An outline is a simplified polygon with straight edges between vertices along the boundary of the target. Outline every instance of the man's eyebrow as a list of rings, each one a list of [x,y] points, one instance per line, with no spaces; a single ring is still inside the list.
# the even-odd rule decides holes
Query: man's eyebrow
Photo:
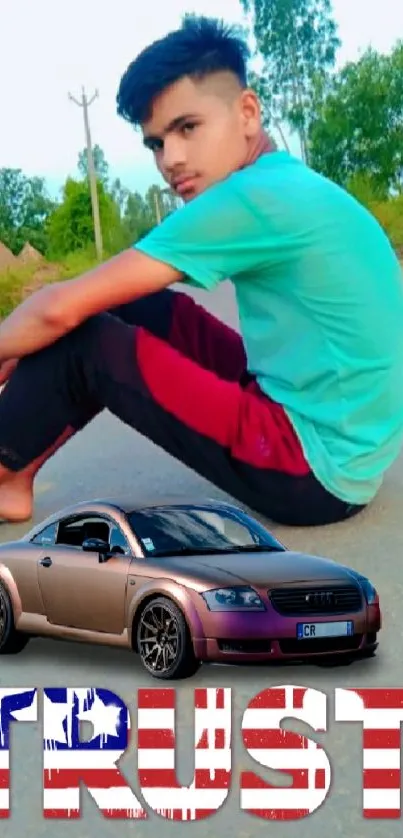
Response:
[[[177,129],[184,123],[189,120],[198,118],[196,114],[186,113],[175,118],[171,121],[165,129],[164,134],[168,133]],[[159,142],[161,138],[153,135],[144,136],[143,143],[146,146],[151,145],[155,142]]]

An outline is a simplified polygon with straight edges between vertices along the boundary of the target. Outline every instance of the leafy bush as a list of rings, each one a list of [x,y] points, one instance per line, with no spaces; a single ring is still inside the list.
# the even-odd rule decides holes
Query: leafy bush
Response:
[[[381,188],[374,178],[368,173],[359,173],[354,176],[348,181],[347,186],[348,191],[356,197],[376,218],[388,236],[393,246],[400,255],[403,250],[403,193],[396,196],[392,196],[388,195],[386,190]]]
[[[95,247],[90,245],[89,246],[69,253],[58,262],[60,274],[60,279],[69,279],[80,275],[92,269],[97,263]],[[107,258],[107,254],[105,254],[105,258]]]
[[[67,254],[61,262],[46,264],[39,267],[35,265],[26,265],[16,268],[10,268],[0,273],[0,319],[7,317],[29,294],[46,284],[76,277],[93,268],[97,263],[94,247],[90,247]]]
[[[3,319],[21,302],[25,294],[25,290],[31,283],[34,271],[32,267],[25,266],[20,268],[7,269],[0,274],[0,318]]]
[[[372,211],[375,216],[387,234],[393,246],[400,255],[403,255],[403,195],[384,202],[375,202],[372,206]]]

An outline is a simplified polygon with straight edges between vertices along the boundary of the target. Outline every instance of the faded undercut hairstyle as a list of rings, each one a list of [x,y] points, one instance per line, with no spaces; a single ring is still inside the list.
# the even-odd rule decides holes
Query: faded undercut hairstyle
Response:
[[[121,80],[117,96],[117,113],[131,124],[137,127],[150,117],[153,100],[168,87],[186,76],[199,81],[214,73],[223,72],[232,72],[243,89],[247,86],[247,62],[249,55],[248,46],[237,34],[235,29],[221,21],[204,17],[188,16],[184,21],[181,28],[152,43],[129,65]]]

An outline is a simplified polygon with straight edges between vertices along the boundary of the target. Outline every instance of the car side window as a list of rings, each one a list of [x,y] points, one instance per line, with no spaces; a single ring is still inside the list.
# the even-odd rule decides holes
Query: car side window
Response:
[[[118,525],[114,524],[111,524],[110,531],[109,542],[111,546],[111,550],[118,548],[116,552],[121,552],[125,554],[125,555],[129,555],[131,552],[129,544],[124,534]]]
[[[40,532],[32,539],[32,543],[41,545],[45,546],[54,545],[56,541],[57,529],[57,523],[53,523]]]
[[[74,547],[81,550],[83,542],[89,538],[97,538],[105,541],[109,541],[109,523],[100,517],[88,517],[71,519],[64,521],[60,521],[56,543],[61,546]]]
[[[89,538],[97,538],[109,543],[112,549],[116,549],[116,554],[130,555],[131,551],[128,541],[120,527],[112,522],[104,519],[99,516],[69,518],[53,524],[47,527],[34,537],[32,543],[46,546],[50,545],[73,548],[81,551],[83,542]]]

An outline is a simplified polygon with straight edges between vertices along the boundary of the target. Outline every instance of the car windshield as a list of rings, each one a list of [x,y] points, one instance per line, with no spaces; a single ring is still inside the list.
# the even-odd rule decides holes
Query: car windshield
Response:
[[[152,557],[240,552],[245,551],[263,551],[284,550],[283,546],[257,521],[240,510],[223,506],[208,506],[189,504],[159,506],[135,510],[128,514],[128,520],[146,555]]]

